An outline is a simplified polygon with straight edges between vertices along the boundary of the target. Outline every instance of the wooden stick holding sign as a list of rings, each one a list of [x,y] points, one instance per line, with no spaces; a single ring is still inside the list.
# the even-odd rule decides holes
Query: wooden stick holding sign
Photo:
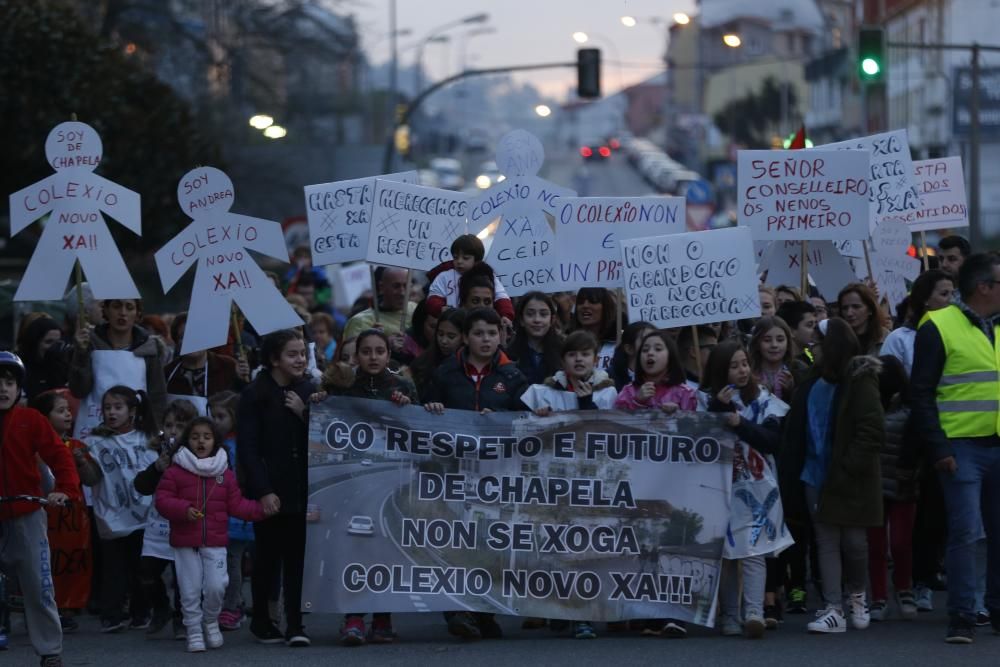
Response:
[[[369,265],[371,279],[372,297],[372,305],[375,317],[374,323],[378,323],[380,321],[378,289],[376,282],[375,268],[373,265]]]
[[[703,376],[703,372],[701,355],[699,334],[697,325],[691,325],[693,346],[696,353],[696,366],[699,378],[699,384],[701,384]]]
[[[801,295],[804,300],[808,298],[808,280],[807,257],[807,253],[808,241],[802,240],[800,243],[800,275]]]
[[[624,308],[623,304],[625,297],[624,290],[621,288],[616,288],[616,345],[620,345],[622,340],[623,330],[623,312]]]
[[[862,243],[864,251],[864,257],[866,265],[868,276],[871,286],[875,286],[875,281],[873,272],[869,247],[869,242],[870,241],[866,240]]]
[[[929,258],[927,250],[927,246],[926,231],[921,229],[920,233],[920,237],[922,252],[922,257],[923,267],[924,271],[929,270]]]
[[[233,333],[237,356],[243,355],[243,346],[242,342],[241,329],[237,315],[236,307],[234,305],[231,312],[231,322],[233,329]]]
[[[82,276],[82,268],[78,259],[75,263],[75,284],[78,309],[78,314],[77,327],[84,329],[87,327],[87,315],[85,311],[85,303],[82,285],[83,281]]]
[[[406,330],[406,319],[408,311],[408,307],[410,302],[410,293],[412,277],[412,273],[410,269],[407,269],[406,274],[406,281],[405,296],[400,318],[400,334],[405,336]]]

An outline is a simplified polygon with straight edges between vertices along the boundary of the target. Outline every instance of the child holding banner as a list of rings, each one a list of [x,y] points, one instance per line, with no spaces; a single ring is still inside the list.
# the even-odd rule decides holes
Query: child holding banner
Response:
[[[466,273],[483,263],[485,249],[481,240],[473,234],[466,234],[455,238],[451,245],[452,262],[442,265],[444,269],[434,277],[429,290],[427,301],[428,313],[437,318],[444,309],[460,307],[461,299],[459,293],[460,282]],[[508,326],[514,319],[514,310],[513,305],[502,284],[490,268],[492,282],[491,286],[495,297],[493,306],[505,321],[503,325]]]
[[[525,293],[518,301],[514,321],[514,337],[506,352],[516,363],[529,382],[537,385],[550,377],[561,368],[561,337],[556,323],[557,305],[549,295],[538,291]]]
[[[765,556],[778,553],[793,542],[785,526],[773,456],[780,447],[781,421],[789,406],[755,381],[746,351],[738,341],[724,341],[711,350],[698,398],[699,410],[724,413],[726,424],[735,430],[739,438],[734,451],[733,476],[730,523],[724,547],[720,587],[721,627],[723,636],[737,636],[743,633],[750,639],[762,639],[766,626],[776,628],[780,617],[772,612],[773,625],[767,625],[764,612],[767,565]],[[762,318],[758,325],[772,329],[774,318]],[[740,573],[742,573],[742,614],[740,599]]]
[[[101,632],[120,632],[129,622],[122,614],[122,608],[127,596],[129,600],[130,627],[147,628],[151,620],[148,601],[140,581],[140,561],[144,529],[151,499],[136,492],[133,487],[136,474],[157,460],[157,452],[149,445],[157,430],[153,407],[147,394],[119,384],[107,390],[102,398],[102,422],[86,440],[89,450],[101,467],[100,478],[93,487],[93,508],[102,550]]]
[[[477,308],[467,313],[463,328],[463,347],[434,371],[424,404],[426,411],[441,415],[445,408],[476,411],[482,413],[522,409],[520,398],[527,381],[522,373],[500,348],[501,319],[495,310],[488,308]],[[502,630],[491,613],[471,612],[445,612],[449,633],[464,639],[502,638]]]
[[[674,339],[666,331],[656,330],[643,336],[636,352],[634,366],[635,371],[634,380],[623,388],[614,403],[614,408],[629,411],[660,409],[669,414],[678,410],[693,411],[698,403],[694,390],[687,386],[685,374]],[[646,621],[642,632],[646,635],[661,635],[680,638],[687,635],[686,623],[675,619],[651,619]],[[615,629],[622,627],[616,624]]]
[[[187,427],[181,439],[182,446],[173,457],[173,465],[165,472],[156,492],[156,508],[170,523],[170,544],[174,547],[176,569],[189,652],[203,652],[207,648],[220,648],[224,642],[218,620],[228,579],[226,564],[226,546],[228,542],[228,524],[230,515],[252,521],[261,521],[266,515],[261,502],[244,498],[229,467],[229,458],[211,418],[197,417]]]
[[[388,401],[402,407],[418,401],[414,385],[406,378],[389,370],[390,344],[387,336],[379,330],[369,329],[359,335],[357,341],[357,353],[359,364],[354,381],[349,387],[323,386],[330,394]],[[391,613],[374,613],[371,627],[366,636],[363,613],[351,613],[346,615],[344,625],[341,631],[341,643],[346,646],[361,646],[367,641],[374,643],[393,643],[397,637],[392,628]]]

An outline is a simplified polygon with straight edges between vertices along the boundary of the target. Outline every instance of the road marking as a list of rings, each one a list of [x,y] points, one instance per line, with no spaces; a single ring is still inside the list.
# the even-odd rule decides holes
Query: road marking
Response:
[[[416,600],[418,601],[422,599],[423,598],[419,595],[410,594],[409,597],[412,600]]]
[[[338,516],[339,512],[338,510],[338,512],[334,512],[333,517],[336,518]]]
[[[325,564],[325,560],[321,560],[319,570],[319,576],[322,577],[324,572]]]
[[[331,532],[331,531],[329,528],[326,532],[325,539],[328,540],[329,540]]]

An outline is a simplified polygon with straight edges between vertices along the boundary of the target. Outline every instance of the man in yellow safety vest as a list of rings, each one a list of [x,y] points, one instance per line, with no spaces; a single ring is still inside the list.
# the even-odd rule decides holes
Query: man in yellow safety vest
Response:
[[[950,619],[946,642],[960,644],[972,643],[974,635],[976,577],[975,545],[985,527],[990,555],[1000,554],[1000,324],[993,322],[1000,312],[1000,254],[984,253],[966,256],[957,277],[962,302],[926,314],[917,332],[911,381],[911,402],[914,433],[918,433],[940,479],[947,513],[948,533],[945,562],[948,575],[948,607]],[[988,562],[986,604],[994,631],[1000,634],[1000,562]]]

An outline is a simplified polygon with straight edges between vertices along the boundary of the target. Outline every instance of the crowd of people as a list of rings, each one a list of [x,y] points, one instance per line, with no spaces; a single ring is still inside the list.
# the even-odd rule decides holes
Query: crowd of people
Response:
[[[836,633],[932,609],[931,589],[948,588],[948,643],[972,643],[976,626],[1000,627],[1000,254],[974,253],[963,237],[946,237],[902,303],[889,306],[869,282],[846,284],[833,302],[788,285],[760,285],[761,318],[667,329],[629,320],[614,291],[603,288],[508,298],[475,236],[462,236],[452,246],[453,260],[430,274],[426,289],[412,290],[405,270],[381,267],[374,272],[375,294],[363,296],[349,314],[329,306],[329,278],[302,253],[287,276],[272,276],[304,320],[303,327],[260,336],[235,313],[229,342],[221,348],[179,355],[188,316],[146,313],[139,299],[96,301],[72,293],[66,323],[36,312],[21,321],[15,352],[0,352],[0,497],[47,495],[48,509],[27,498],[0,504],[0,564],[21,589],[30,640],[45,665],[61,665],[62,635],[78,628],[78,613],[99,613],[101,632],[173,632],[193,653],[222,647],[225,633],[247,625],[258,642],[309,646],[301,606],[308,492],[308,417],[311,403],[339,395],[423,406],[425,410],[532,411],[540,416],[565,410],[702,411],[715,413],[738,437],[733,468],[734,494],[752,477],[772,485],[779,499],[788,540],[728,540],[722,567],[718,626],[722,634],[762,638],[788,615],[817,611],[809,632]],[[346,645],[396,642],[391,614],[356,611],[344,617],[339,639]],[[468,640],[503,636],[491,613],[446,612],[449,633]],[[50,538],[84,550],[87,575],[46,571]],[[610,623],[606,631],[684,637],[688,628],[677,618]],[[586,640],[599,634],[591,621],[524,618],[524,628],[552,627]],[[732,511],[729,531],[736,537],[754,531],[754,520]],[[251,564],[250,600],[243,598],[246,565]]]

